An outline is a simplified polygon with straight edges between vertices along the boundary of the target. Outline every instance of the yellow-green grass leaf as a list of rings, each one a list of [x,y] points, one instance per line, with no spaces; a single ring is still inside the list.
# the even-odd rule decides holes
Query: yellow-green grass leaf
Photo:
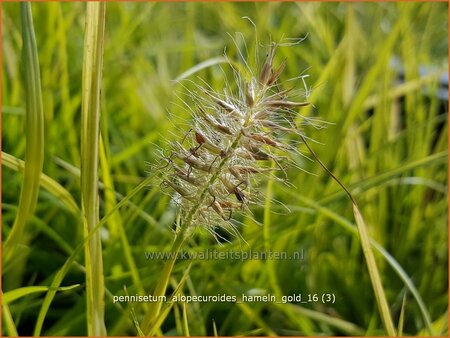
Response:
[[[111,218],[110,223],[110,228],[112,233],[116,232],[120,240],[127,263],[132,277],[133,282],[139,294],[144,294],[145,292],[131,249],[124,227],[120,213],[116,211]],[[117,204],[115,194],[114,183],[111,176],[109,161],[107,157],[104,143],[102,137],[100,137],[100,161],[103,181],[105,201],[105,209],[108,213]]]
[[[214,337],[218,337],[217,327],[214,318],[212,321],[213,329],[213,333]]]
[[[182,304],[183,316],[183,332],[184,336],[189,337],[190,337],[189,329],[188,320],[187,316],[186,303],[184,303]]]
[[[128,206],[138,215],[152,226],[156,226],[157,220],[151,215],[145,211],[140,208],[135,204],[128,200]],[[80,177],[80,169],[61,159],[57,158],[54,160],[66,170],[73,175]],[[122,199],[125,197],[116,191],[114,192],[116,199]],[[99,181],[99,188],[105,190],[105,184],[101,181]],[[139,183],[141,179],[138,177]]]
[[[264,247],[267,252],[274,249],[270,247],[271,239],[271,217],[272,209],[271,211],[273,188],[273,179],[269,179],[266,186],[266,195],[264,209],[264,223],[263,227]],[[273,260],[269,259],[266,261],[270,284],[270,285],[273,290],[278,297],[281,297],[282,292],[277,279],[276,270],[275,264]],[[272,161],[271,166],[272,169],[275,169],[275,163],[276,162]]]
[[[426,327],[417,333],[417,336],[448,336],[448,311],[444,313],[437,319],[432,323],[431,324],[433,334],[430,334]]]
[[[403,336],[404,318],[406,302],[406,292],[403,296],[402,304],[400,314],[397,328],[397,332],[398,336]]]
[[[8,305],[3,303],[2,306],[3,322],[6,328],[6,330],[8,334],[8,336],[12,336],[14,337],[19,336],[10,311]]]
[[[192,67],[176,77],[175,81],[180,81],[187,78],[203,69],[219,64],[224,63],[228,63],[229,61],[224,57],[216,57],[204,61]]]
[[[310,318],[316,321],[324,323],[332,327],[334,327],[345,333],[346,335],[353,336],[363,336],[366,332],[364,330],[353,323],[344,320],[340,318],[331,316],[325,313],[309,309],[299,305],[295,304],[287,304],[290,309],[298,316],[298,315]],[[278,307],[283,308],[285,304],[281,305],[277,304]]]
[[[44,161],[44,118],[39,63],[31,9],[31,3],[22,1],[21,6],[23,53],[23,70],[26,98],[26,120],[25,127],[26,145],[24,174],[19,201],[19,208],[11,231],[4,245],[4,257],[5,261],[12,259],[17,246],[21,243],[26,223],[34,213],[39,191],[39,183]]]
[[[85,247],[86,285],[87,307],[87,327],[89,336],[106,336],[106,329],[104,319],[104,298],[105,294],[103,270],[103,260],[100,233],[93,230],[99,219],[98,170],[100,119],[100,102],[102,75],[106,2],[88,2],[87,6],[86,19],[86,29],[85,33],[82,82],[81,137],[81,191],[84,235],[94,232],[93,237]]]
[[[40,186],[46,190],[51,194],[57,198],[70,212],[79,217],[80,213],[80,210],[72,195],[62,186],[57,182],[45,174],[41,173],[39,182]],[[3,152],[1,154],[1,161],[3,165],[9,168],[18,172],[23,172],[25,167],[25,162],[7,153]]]
[[[131,307],[130,312],[133,322],[134,325],[137,331],[139,337],[145,337],[144,333],[142,331],[139,326],[139,322],[136,315],[133,307]]]
[[[353,202],[353,210],[359,234],[362,247],[370,277],[382,320],[389,336],[396,336],[396,332],[393,324],[392,317],[390,313],[389,307],[376,263],[372,250],[368,233],[364,220],[356,204]]]
[[[45,292],[51,289],[49,288],[51,287],[43,286],[26,286],[28,287],[23,287],[9,291],[4,293],[2,298],[3,304],[8,304],[16,300],[34,293]],[[66,291],[71,290],[79,286],[81,284],[75,284],[70,286],[60,287],[54,288],[54,291]]]
[[[356,93],[347,113],[344,123],[341,131],[346,132],[355,119],[362,110],[365,102],[371,93],[373,88],[373,84],[376,80],[385,70],[387,64],[392,53],[393,48],[398,39],[398,36],[401,31],[401,22],[400,20],[395,23],[381,48],[377,54],[378,55],[377,60],[372,67],[371,66],[361,84],[357,93]]]

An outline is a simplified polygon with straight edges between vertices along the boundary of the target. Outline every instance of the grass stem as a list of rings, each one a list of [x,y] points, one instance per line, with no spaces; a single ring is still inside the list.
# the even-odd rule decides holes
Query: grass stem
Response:
[[[168,259],[165,264],[158,282],[153,294],[155,296],[164,296],[171,276],[174,265],[177,259],[177,256],[185,239],[185,232],[188,227],[185,225],[177,235],[172,245]],[[151,303],[144,318],[142,322],[141,329],[146,335],[152,335],[154,329],[153,325],[159,314],[162,306],[162,302],[158,301]]]
[[[82,119],[81,142],[81,188],[84,236],[88,235],[99,221],[98,169],[100,109],[100,103],[102,72],[104,37],[106,3],[102,2],[87,2],[86,26],[84,48],[82,91]],[[89,336],[103,336],[107,334],[104,322],[104,296],[105,292],[104,285],[102,250],[100,233],[96,232],[85,248],[86,280],[87,308],[87,324]]]

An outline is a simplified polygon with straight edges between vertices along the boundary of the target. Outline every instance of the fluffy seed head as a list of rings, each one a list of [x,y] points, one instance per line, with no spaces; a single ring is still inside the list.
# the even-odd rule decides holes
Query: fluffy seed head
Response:
[[[295,121],[301,120],[301,124],[309,124],[306,118],[299,119],[299,108],[309,105],[304,96],[299,100],[293,89],[282,89],[279,78],[285,67],[285,59],[278,66],[274,65],[275,54],[278,44],[272,44],[261,68],[256,72],[251,71],[250,79],[243,76],[232,66],[237,83],[238,92],[233,94],[233,89],[226,85],[221,93],[204,86],[198,86],[190,94],[195,104],[191,109],[193,117],[190,129],[181,140],[172,144],[169,155],[163,158],[166,163],[162,169],[162,184],[176,194],[181,214],[181,218],[189,227],[203,226],[216,236],[215,228],[219,226],[231,232],[235,232],[235,215],[247,211],[251,204],[259,204],[261,199],[258,193],[257,183],[262,177],[271,175],[278,180],[286,180],[278,177],[277,172],[285,173],[285,167],[293,164],[285,157],[287,151],[299,154],[298,147],[299,141],[288,141],[287,136],[301,133]],[[273,170],[272,161],[277,164]]]

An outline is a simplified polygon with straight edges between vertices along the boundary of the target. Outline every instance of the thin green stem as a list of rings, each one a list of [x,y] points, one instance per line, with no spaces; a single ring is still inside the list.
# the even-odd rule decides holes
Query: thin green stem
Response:
[[[184,226],[181,231],[177,235],[173,243],[171,248],[170,253],[162,271],[161,276],[155,289],[153,294],[156,298],[156,296],[165,296],[166,291],[171,274],[179,252],[185,239],[185,233],[188,226]],[[141,329],[146,335],[152,335],[153,331],[153,325],[159,314],[162,306],[162,302],[158,301],[151,303],[144,318],[142,322]]]

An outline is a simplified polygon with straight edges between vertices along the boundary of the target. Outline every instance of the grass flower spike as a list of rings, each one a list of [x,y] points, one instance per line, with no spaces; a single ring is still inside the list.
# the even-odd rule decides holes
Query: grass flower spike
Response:
[[[305,91],[281,88],[279,78],[285,66],[285,60],[278,65],[274,65],[274,56],[279,44],[273,43],[259,72],[255,73],[249,70],[248,79],[232,66],[236,81],[237,93],[233,93],[233,88],[228,84],[221,94],[208,87],[196,86],[196,90],[189,92],[196,108],[190,108],[193,116],[193,120],[190,131],[178,142],[173,143],[169,155],[164,157],[165,163],[162,184],[176,193],[176,200],[180,207],[183,235],[187,232],[188,228],[201,225],[217,237],[215,229],[218,225],[231,233],[235,233],[234,213],[241,213],[252,204],[258,204],[259,199],[256,184],[258,177],[272,175],[271,160],[277,164],[275,172],[280,170],[285,176],[285,167],[294,162],[283,156],[283,152],[298,152],[298,141],[288,141],[286,136],[290,134],[301,134],[295,123],[298,113],[298,109],[310,105],[305,99]],[[303,122],[310,122],[304,117]],[[286,180],[274,175],[279,180]]]

